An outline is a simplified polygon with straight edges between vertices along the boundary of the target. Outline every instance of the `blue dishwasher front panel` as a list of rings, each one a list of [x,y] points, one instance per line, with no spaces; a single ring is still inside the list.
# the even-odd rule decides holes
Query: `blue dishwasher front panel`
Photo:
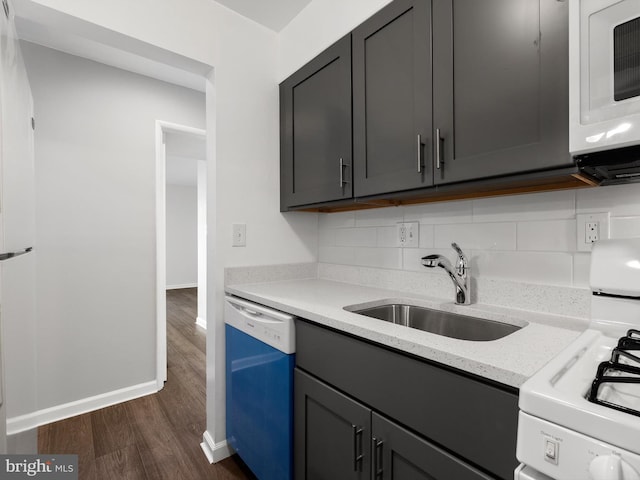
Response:
[[[293,448],[292,444],[293,426],[293,371],[295,360],[295,354],[286,354],[226,324],[226,419],[227,439],[231,446],[260,480],[289,480],[293,478]]]

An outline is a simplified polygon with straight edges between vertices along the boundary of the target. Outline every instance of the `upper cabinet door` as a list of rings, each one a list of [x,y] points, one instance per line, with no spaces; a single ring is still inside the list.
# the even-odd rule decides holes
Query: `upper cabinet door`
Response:
[[[432,145],[431,0],[396,0],[376,14],[353,31],[353,91],[354,193],[356,197],[410,189],[432,185],[431,151]]]
[[[434,84],[434,130],[440,134],[440,141],[435,143],[434,155],[441,155],[434,163],[434,183],[439,184],[573,165],[568,149],[568,35],[567,2],[554,0],[433,0]]]
[[[281,105],[281,211],[289,207],[329,201],[353,197],[351,167],[352,163],[351,122],[351,38],[349,34],[300,69],[280,85]]]

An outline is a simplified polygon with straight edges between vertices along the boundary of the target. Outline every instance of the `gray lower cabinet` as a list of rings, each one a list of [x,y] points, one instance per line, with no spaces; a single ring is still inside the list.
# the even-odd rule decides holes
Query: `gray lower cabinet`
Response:
[[[281,210],[286,211],[289,207],[352,197],[352,159],[351,60],[351,35],[348,34],[280,84],[281,186]]]
[[[296,368],[294,374],[295,391],[294,396],[294,441],[295,459],[294,464],[295,478],[299,480],[370,479],[370,451],[371,425],[370,410],[359,403]]]
[[[372,411],[372,466],[374,474],[371,478],[386,480],[487,480],[492,478],[463,462],[457,458],[404,428]]]
[[[296,368],[294,377],[295,387],[295,479],[300,480],[370,479],[395,480],[488,480],[492,478],[394,422],[389,420],[324,383]]]
[[[296,323],[296,362],[294,415],[295,443],[295,468],[297,480],[314,480],[343,478],[428,479],[511,479],[518,462],[515,455],[518,412],[518,395],[516,389],[496,384],[437,363],[430,362],[299,319]],[[382,475],[375,476],[382,469]]]

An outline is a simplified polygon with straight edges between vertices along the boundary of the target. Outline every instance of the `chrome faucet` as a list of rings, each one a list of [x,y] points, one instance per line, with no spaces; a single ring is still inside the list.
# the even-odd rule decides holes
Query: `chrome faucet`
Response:
[[[458,255],[457,261],[454,269],[448,259],[442,255],[434,254],[422,257],[422,265],[429,268],[442,267],[447,272],[454,283],[456,290],[456,304],[467,305],[471,304],[471,293],[468,260],[458,245],[454,241],[451,245]]]

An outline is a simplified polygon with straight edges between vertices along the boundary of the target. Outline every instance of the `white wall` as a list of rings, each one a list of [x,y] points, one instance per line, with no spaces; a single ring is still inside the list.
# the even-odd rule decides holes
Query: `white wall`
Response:
[[[198,278],[197,237],[197,226],[198,196],[197,187],[168,184],[166,188],[166,280],[167,288],[177,288],[197,285]]]
[[[223,275],[225,266],[306,262],[317,260],[317,216],[312,214],[279,214],[279,168],[277,59],[278,39],[276,34],[210,0],[190,0],[186,9],[183,0],[158,0],[151,3],[114,0],[107,3],[97,0],[22,0],[29,3],[50,8],[55,14],[76,17],[90,23],[82,27],[87,29],[93,24],[211,65],[214,69],[208,77],[207,89],[208,219],[208,261],[207,404],[207,430],[213,442],[220,443],[225,439],[224,412],[224,332],[222,321]],[[247,223],[247,248],[231,248],[231,223]],[[75,35],[84,36],[83,31],[75,31]]]
[[[35,244],[35,193],[34,138],[31,122],[33,114],[33,101],[23,59],[15,29],[13,15],[7,19],[4,15],[0,20],[0,148],[0,252],[20,251]],[[2,397],[0,408],[0,453],[15,453],[18,441],[11,420],[34,410],[36,406],[37,384],[37,354],[34,338],[37,332],[35,294],[35,267],[37,248],[34,252],[4,261],[0,266],[0,386]],[[25,441],[23,453],[35,453],[36,443]],[[26,434],[25,439],[33,439],[33,435]],[[11,13],[14,3],[9,2]]]
[[[219,23],[223,23],[230,17],[230,10],[210,0],[190,0],[186,2],[178,0],[139,1],[121,0],[113,0],[106,2],[99,0],[21,0],[23,10],[41,6],[51,9],[51,14],[61,23],[71,25],[76,18],[131,37],[212,66],[218,64],[218,51],[221,47],[219,35],[217,29]],[[88,27],[86,31],[71,32],[87,38],[105,36],[106,32],[101,29],[91,31]],[[70,22],[64,22],[64,15],[72,17]]]
[[[155,124],[156,119],[202,128],[205,124],[205,99],[203,94],[24,42],[23,48],[34,97],[37,123],[36,138],[36,188],[38,323],[37,343],[38,409],[48,408],[152,381],[156,379],[155,240]]]
[[[282,81],[330,45],[348,33],[384,6],[391,2],[391,0],[314,0],[279,33],[278,68],[278,80]]]
[[[296,213],[280,214],[279,208],[279,102],[276,69],[277,38],[273,32],[256,28],[239,21],[219,25],[221,38],[225,39],[226,48],[220,50],[219,65],[215,72],[215,89],[210,85],[207,91],[208,125],[215,124],[215,138],[208,138],[208,145],[215,145],[216,169],[208,170],[208,188],[215,186],[215,204],[209,203],[208,220],[210,245],[208,263],[211,283],[216,285],[214,298],[209,297],[207,308],[208,313],[207,348],[208,376],[207,403],[207,428],[218,443],[226,438],[224,414],[224,328],[222,318],[224,267],[317,261],[317,215]],[[247,247],[231,247],[232,223],[246,223]],[[215,235],[211,230],[215,224]],[[212,329],[212,318],[216,321]]]

